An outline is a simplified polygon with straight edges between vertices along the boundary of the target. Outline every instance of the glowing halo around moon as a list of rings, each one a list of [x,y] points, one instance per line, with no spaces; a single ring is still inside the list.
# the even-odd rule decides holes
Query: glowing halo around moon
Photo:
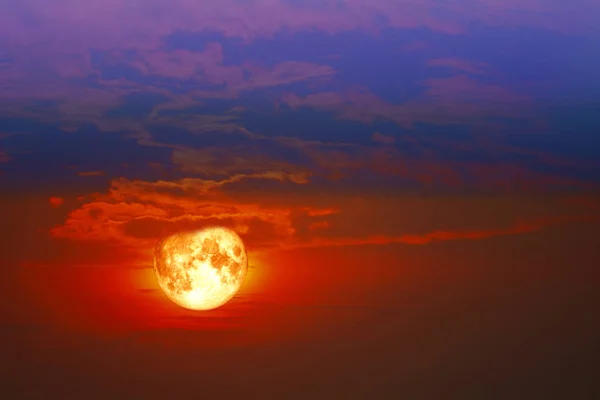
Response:
[[[154,268],[159,286],[170,300],[182,307],[194,310],[210,310],[221,306],[230,300],[238,291],[245,279],[248,265],[247,256],[242,239],[232,230],[221,227],[212,227],[197,231],[178,233],[163,240],[157,245],[154,260]]]

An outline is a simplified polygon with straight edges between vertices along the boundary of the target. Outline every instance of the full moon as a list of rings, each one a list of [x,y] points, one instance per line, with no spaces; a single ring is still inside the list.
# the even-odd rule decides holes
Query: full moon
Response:
[[[247,271],[247,255],[241,238],[232,230],[220,227],[214,227],[192,232],[178,233],[163,240],[157,245],[154,260],[154,267],[159,286],[171,301],[185,308],[195,310],[208,310],[216,308],[226,303],[237,293],[245,278]]]

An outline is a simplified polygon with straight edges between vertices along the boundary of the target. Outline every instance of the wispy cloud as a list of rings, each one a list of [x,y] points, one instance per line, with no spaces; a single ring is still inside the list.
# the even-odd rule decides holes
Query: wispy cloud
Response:
[[[104,176],[105,174],[105,172],[100,170],[95,170],[93,171],[81,171],[77,173],[77,175],[82,176],[90,177],[97,176]]]
[[[377,142],[385,144],[392,144],[396,141],[394,137],[392,136],[383,134],[379,132],[375,132],[372,136],[372,139]]]
[[[293,59],[284,60],[271,68],[245,60],[237,63],[224,62],[223,45],[215,41],[207,43],[202,50],[170,49],[164,43],[174,33],[219,32],[225,38],[238,38],[244,45],[259,39],[271,39],[284,32],[313,32],[336,33],[352,31],[374,36],[383,28],[408,29],[424,28],[450,35],[468,34],[473,21],[490,26],[510,27],[521,26],[549,29],[571,33],[598,32],[593,16],[599,11],[595,2],[581,0],[578,7],[565,10],[563,3],[541,3],[533,0],[522,2],[504,2],[477,0],[441,4],[437,1],[391,0],[361,0],[325,1],[318,5],[282,0],[241,3],[235,0],[209,1],[191,3],[185,0],[175,0],[168,3],[157,1],[151,5],[141,2],[90,0],[83,5],[72,0],[58,0],[50,6],[39,0],[22,0],[16,7],[11,1],[0,4],[0,42],[6,54],[2,59],[2,73],[0,77],[4,96],[35,99],[46,96],[64,99],[65,91],[81,90],[83,81],[93,78],[98,86],[110,91],[114,84],[140,90],[130,74],[134,71],[142,76],[167,78],[188,83],[192,81],[226,86],[227,90],[197,91],[207,97],[232,96],[239,91],[282,85],[314,78],[330,76],[335,72],[331,67]],[[446,66],[459,72],[480,73],[485,65],[453,57],[438,58],[429,61],[430,66]],[[102,52],[104,65],[111,71],[122,71],[121,77],[112,77],[96,65],[98,52]]]
[[[583,214],[579,215],[564,216],[535,219],[519,222],[508,228],[501,229],[450,231],[437,230],[423,234],[410,234],[398,236],[386,236],[382,235],[359,238],[316,238],[308,242],[295,245],[295,247],[313,247],[371,245],[399,244],[418,245],[425,245],[434,242],[461,240],[478,240],[490,238],[497,236],[506,236],[523,234],[535,232],[548,227],[573,222],[596,222],[600,221],[600,214]]]
[[[427,65],[431,67],[442,67],[450,69],[452,71],[460,73],[464,73],[464,72],[476,75],[481,75],[486,74],[486,70],[490,67],[487,63],[481,62],[474,62],[467,60],[456,58],[438,58],[436,59],[431,59],[427,61]]]
[[[524,116],[524,110],[533,106],[532,101],[527,97],[500,86],[475,80],[465,75],[457,75],[447,78],[430,78],[424,81],[426,91],[419,97],[400,104],[389,103],[365,88],[358,88],[344,93],[334,92],[323,92],[300,97],[291,93],[284,96],[282,101],[295,109],[302,107],[309,107],[334,111],[341,117],[369,123],[378,118],[384,118],[406,127],[412,127],[415,123],[444,124],[465,124],[469,125],[486,124],[489,119],[494,117],[517,118]]]
[[[407,225],[405,217],[415,211],[387,210],[385,205],[368,197],[352,196],[374,215],[368,216],[346,200],[338,197],[330,199],[330,206],[315,206],[320,193],[306,194],[299,201],[292,198],[275,198],[267,202],[243,191],[227,192],[227,187],[246,179],[272,179],[278,181],[280,176],[240,176],[220,181],[205,181],[201,179],[185,179],[177,181],[158,181],[152,182],[121,180],[114,181],[108,193],[92,195],[81,206],[70,213],[65,223],[52,229],[53,237],[81,241],[104,242],[145,254],[153,249],[156,239],[177,231],[195,229],[218,224],[236,230],[246,241],[251,251],[273,248],[288,248],[326,246],[368,245],[398,243],[420,245],[438,241],[459,240],[472,240],[534,232],[549,226],[579,221],[595,221],[600,216],[593,212],[576,212],[564,203],[556,203],[559,210],[562,204],[566,207],[562,211],[542,210],[533,214],[525,207],[521,216],[499,217],[489,228],[458,228],[454,227],[431,229]],[[371,222],[363,227],[353,229],[353,237],[348,237],[348,224],[358,220]],[[464,211],[463,227],[467,220],[472,220],[479,211]],[[450,201],[446,207],[466,207]],[[514,205],[508,204],[505,212],[514,209]],[[402,204],[402,198],[397,198],[398,207]],[[385,233],[399,230],[404,233]],[[412,207],[408,201],[404,207]]]

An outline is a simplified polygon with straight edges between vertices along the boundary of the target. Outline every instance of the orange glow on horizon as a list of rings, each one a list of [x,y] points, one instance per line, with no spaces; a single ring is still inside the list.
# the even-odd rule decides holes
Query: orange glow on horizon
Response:
[[[385,307],[386,299],[449,285],[461,285],[467,274],[452,276],[427,273],[441,261],[433,256],[447,242],[460,243],[459,247],[475,241],[490,243],[543,232],[547,227],[597,220],[596,208],[581,208],[580,202],[551,201],[500,200],[439,199],[329,198],[325,203],[317,198],[228,199],[221,197],[202,199],[150,193],[135,185],[133,192],[119,193],[129,184],[121,183],[116,192],[88,197],[67,215],[64,225],[48,220],[49,235],[39,236],[39,255],[24,253],[19,275],[33,307],[56,328],[87,332],[96,335],[130,334],[154,329],[229,332],[228,340],[236,344],[252,341],[291,340],[309,335],[327,335],[332,325],[350,326],[365,317],[361,306]],[[217,220],[232,228],[247,226],[239,235],[247,241],[249,269],[245,280],[235,297],[220,308],[202,312],[183,309],[170,301],[159,288],[152,266],[155,244],[167,234],[183,228],[192,228]],[[392,215],[388,211],[394,205],[398,211]],[[60,198],[63,210],[69,203]],[[427,219],[414,216],[430,215]],[[42,221],[34,216],[31,221]]]

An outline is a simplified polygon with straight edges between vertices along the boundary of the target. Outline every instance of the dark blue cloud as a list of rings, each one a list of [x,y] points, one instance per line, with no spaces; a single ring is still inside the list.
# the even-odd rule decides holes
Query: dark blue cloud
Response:
[[[600,47],[598,40],[570,36],[531,27],[511,28],[498,28],[473,23],[468,34],[460,35],[449,35],[425,29],[383,29],[376,37],[356,31],[342,32],[334,34],[316,31],[312,32],[280,33],[271,38],[260,38],[244,45],[239,38],[230,38],[215,32],[178,32],[165,37],[165,48],[170,49],[185,49],[193,51],[203,51],[208,43],[217,42],[223,46],[224,65],[238,65],[251,60],[272,67],[279,63],[292,60],[328,64],[337,71],[331,86],[336,89],[357,85],[366,87],[387,101],[398,103],[418,96],[424,89],[422,83],[426,79],[453,75],[457,71],[426,67],[427,60],[438,58],[457,58],[469,61],[488,63],[491,67],[490,76],[479,76],[481,80],[520,91],[541,99],[560,97],[568,93],[572,96],[589,97],[600,90],[600,79],[595,71],[600,70]],[[405,47],[417,41],[425,44],[424,48],[417,51],[406,51]]]
[[[147,177],[157,176],[147,163],[162,163],[173,177],[185,177],[185,173],[173,171],[170,159],[172,148],[142,146],[129,136],[138,128],[147,131],[156,142],[188,149],[246,149],[249,155],[260,151],[261,156],[304,166],[310,164],[305,153],[272,140],[279,135],[309,141],[354,144],[367,151],[383,146],[396,149],[404,158],[441,163],[517,164],[531,171],[598,181],[600,173],[595,163],[600,150],[598,135],[600,128],[600,105],[588,102],[600,93],[600,46],[597,38],[566,35],[534,27],[491,26],[473,22],[463,34],[449,34],[424,28],[394,29],[382,15],[378,34],[367,34],[356,29],[334,33],[319,31],[285,31],[245,40],[208,30],[190,31],[176,30],[162,38],[154,52],[170,52],[181,49],[203,53],[215,42],[222,46],[223,66],[260,65],[266,74],[279,64],[292,61],[330,66],[336,73],[316,80],[309,79],[279,83],[277,78],[266,78],[254,87],[241,85],[242,89],[203,82],[201,75],[182,78],[149,75],[139,70],[146,48],[88,48],[91,70],[62,80],[66,91],[42,101],[35,96],[13,108],[4,100],[4,108],[30,117],[2,119],[0,134],[15,134],[2,139],[2,150],[14,160],[1,166],[3,183],[16,185],[25,180],[35,183],[70,182],[79,170],[104,170],[108,177],[121,175]],[[427,80],[477,73],[476,80],[463,81],[493,94],[484,100],[493,104],[495,92],[510,94],[498,101],[511,102],[511,93],[523,94],[535,101],[517,118],[500,118],[473,114],[473,121],[484,122],[483,126],[468,123],[468,113],[462,125],[415,124],[410,128],[393,123],[394,105],[416,100],[415,115],[423,111],[422,121],[436,121],[435,112],[426,109],[428,101],[435,109],[438,96],[461,112],[461,87],[437,94]],[[98,132],[95,120],[76,119],[79,132],[61,132],[65,96],[92,88],[125,94],[102,117],[107,125],[128,121],[131,132]],[[341,103],[357,88],[365,89],[379,108],[390,106],[382,115],[373,110],[370,123],[341,118],[345,110],[338,103],[326,107],[327,111],[309,107],[291,108],[278,102],[286,93],[302,97],[323,92],[339,93]],[[200,125],[213,123],[201,117],[231,115],[230,122],[267,138],[258,140]],[[179,100],[198,100],[198,106],[159,109],[155,107]],[[388,182],[386,178],[356,172],[355,182]],[[11,71],[19,61],[10,55],[0,57],[0,69]],[[40,76],[42,69],[29,59],[20,72]],[[372,140],[376,131],[391,138],[386,145]],[[226,99],[208,99],[196,90],[209,91]],[[224,72],[213,72],[216,83]],[[491,133],[485,123],[498,125]],[[431,66],[434,59],[446,60]],[[253,78],[247,69],[245,79]],[[441,115],[442,121],[453,116]]]
[[[75,132],[65,132],[52,125],[44,126],[38,125],[36,131],[11,136],[3,140],[3,144],[13,158],[11,162],[2,165],[3,174],[0,174],[0,181],[3,187],[16,190],[49,189],[60,187],[75,187],[84,190],[94,187],[113,178],[123,176],[140,179],[155,179],[161,177],[149,163],[158,163],[168,169],[170,164],[170,150],[162,148],[140,146],[135,139],[131,138],[120,132],[100,132],[93,125],[84,126]],[[77,172],[102,171],[106,175],[98,177],[78,176]]]
[[[118,117],[134,119],[148,116],[157,105],[169,102],[170,100],[167,96],[155,93],[132,93],[122,97],[120,105],[111,109],[106,113],[106,117],[113,118]]]

